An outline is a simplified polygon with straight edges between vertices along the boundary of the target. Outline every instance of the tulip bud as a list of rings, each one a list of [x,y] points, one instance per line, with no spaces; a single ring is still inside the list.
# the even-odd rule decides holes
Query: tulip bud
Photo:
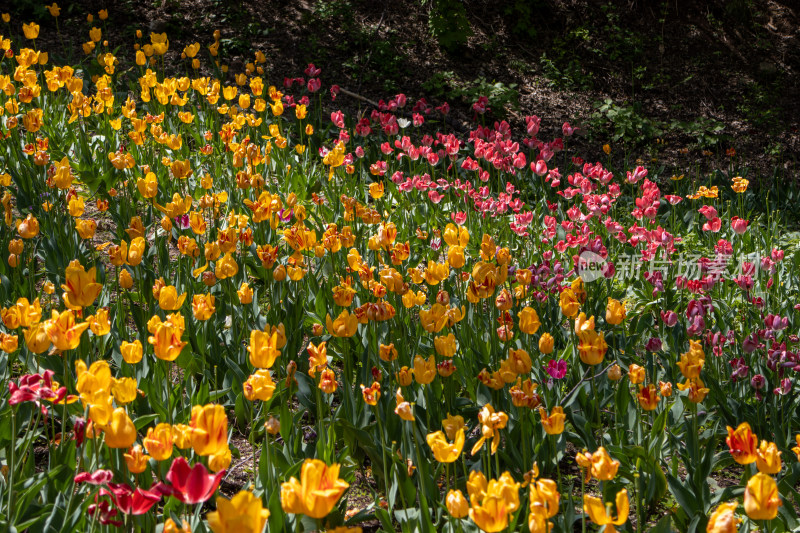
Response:
[[[265,425],[266,430],[269,435],[275,435],[279,433],[280,429],[280,421],[273,416],[270,416]]]
[[[11,268],[15,268],[18,266],[19,262],[19,256],[15,254],[10,254],[8,257],[8,263]]]
[[[320,323],[316,323],[312,325],[312,335],[315,336],[319,336],[323,334],[324,330],[324,326]]]
[[[202,280],[204,284],[208,287],[212,287],[216,284],[217,278],[213,271],[207,271],[202,273]]]
[[[469,509],[469,505],[461,490],[450,490],[446,497],[446,506],[449,514],[455,518],[460,519],[467,516]]]
[[[128,290],[133,286],[133,281],[132,277],[127,269],[122,269],[119,276],[119,284],[121,288]]]
[[[449,305],[450,301],[450,297],[447,291],[441,290],[437,293],[436,300],[436,302],[442,305],[447,306]]]
[[[554,338],[549,333],[545,333],[540,337],[539,344],[539,351],[543,354],[549,354],[553,352],[554,346]]]
[[[621,379],[622,375],[620,366],[618,364],[614,364],[608,369],[607,374],[608,378],[613,381],[617,381]]]

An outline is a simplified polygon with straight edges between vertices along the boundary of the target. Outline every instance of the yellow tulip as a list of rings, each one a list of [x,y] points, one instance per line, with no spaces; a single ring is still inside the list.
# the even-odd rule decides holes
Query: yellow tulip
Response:
[[[176,311],[182,306],[186,298],[186,293],[184,292],[179,296],[175,287],[170,285],[163,288],[161,290],[158,297],[159,306],[166,311]]]
[[[278,347],[278,331],[270,333],[259,330],[251,330],[250,341],[248,348],[250,363],[257,368],[271,368],[277,358],[280,354]]]
[[[350,485],[339,477],[339,464],[333,464],[329,466],[317,459],[306,459],[302,466],[300,480],[293,477],[287,482],[282,484],[280,495],[282,509],[287,513],[301,514],[318,519],[325,518]]]
[[[128,404],[135,400],[137,393],[137,382],[135,378],[124,377],[119,379],[113,379],[110,392],[111,392],[117,404],[121,406]]]
[[[735,501],[720,504],[709,518],[709,521],[706,529],[707,533],[737,533],[739,528],[738,525],[742,520],[736,517],[735,513],[739,503]]]
[[[446,508],[451,516],[457,519],[463,518],[467,516],[469,511],[469,505],[463,493],[459,490],[451,490],[446,494]]]
[[[192,413],[190,427],[192,427],[191,440],[191,446],[197,455],[206,456],[214,455],[228,449],[227,438],[227,417],[223,406],[212,404],[204,406],[195,405],[192,409]]]
[[[241,491],[229,500],[219,496],[216,500],[216,510],[207,514],[208,525],[214,533],[261,533],[270,515],[269,510],[264,508],[261,499],[256,497],[249,491]]]
[[[519,326],[521,331],[526,334],[532,335],[537,332],[541,325],[539,317],[536,311],[530,307],[524,307],[519,314]]]
[[[561,406],[557,406],[552,409],[550,416],[548,416],[547,411],[543,408],[539,407],[539,412],[541,417],[542,425],[548,435],[558,435],[563,433],[565,416],[563,412],[563,408]]]
[[[576,295],[571,288],[566,288],[560,293],[559,304],[564,315],[570,318],[574,317],[579,312],[580,304]]]
[[[138,339],[133,342],[122,341],[120,348],[121,353],[124,361],[129,364],[135,364],[141,361],[143,353],[143,348],[141,343]]]
[[[182,342],[181,338],[185,330],[185,322],[183,316],[177,313],[169,314],[166,321],[162,321],[159,316],[154,316],[148,323],[148,330],[152,335],[148,337],[148,342],[153,345],[155,354],[157,358],[168,361],[174,361],[180,354],[182,350],[188,343]]]
[[[131,473],[136,474],[144,472],[147,466],[150,456],[145,454],[141,446],[137,444],[129,449],[128,452],[123,455],[128,469]]]
[[[147,451],[155,460],[160,461],[168,459],[172,456],[174,440],[172,426],[167,423],[161,423],[153,427],[148,428],[147,436],[142,441]]]
[[[612,325],[618,325],[626,318],[626,311],[624,303],[609,297],[608,300],[606,312],[606,323]]]
[[[453,443],[448,442],[443,431],[438,431],[427,435],[426,440],[436,460],[441,463],[451,463],[458,459],[463,448],[465,437],[464,432],[464,428],[460,428],[457,433]]]
[[[773,520],[777,515],[778,509],[782,504],[776,483],[773,478],[766,474],[759,472],[750,479],[747,484],[744,496],[744,505],[747,516],[753,520]]]
[[[509,521],[509,515],[514,513],[519,507],[519,483],[515,483],[508,472],[503,473],[499,479],[487,481],[483,474],[472,471],[467,484],[470,502],[469,516],[480,529],[488,533],[493,533],[505,530]]]
[[[91,306],[102,290],[103,286],[96,282],[96,270],[94,266],[87,272],[78,260],[73,260],[66,269],[65,276],[65,283],[61,286],[64,291],[63,298],[65,305],[72,310],[80,310],[81,308]]]
[[[197,320],[202,321],[208,320],[214,313],[216,309],[215,306],[215,298],[213,294],[193,294],[192,307],[193,315]]]
[[[617,493],[615,500],[616,506],[617,516],[613,517],[608,511],[600,498],[588,495],[584,495],[584,503],[583,507],[584,513],[588,514],[592,522],[600,526],[606,526],[605,533],[612,533],[617,530],[612,526],[624,524],[627,521],[629,513],[629,500],[627,490],[623,489]]]
[[[104,432],[106,445],[112,448],[129,448],[135,442],[137,434],[136,429],[132,421],[123,407],[119,407],[112,412],[111,421],[102,428]]]
[[[272,398],[275,388],[275,384],[272,379],[270,372],[266,369],[260,369],[246,379],[243,385],[243,390],[245,398],[250,401],[258,400],[267,401]]]
[[[432,382],[436,375],[436,363],[433,355],[430,356],[427,361],[418,354],[414,359],[414,376],[417,382],[422,385],[428,384]]]
[[[335,337],[352,337],[356,333],[358,325],[358,320],[355,314],[350,314],[346,309],[339,314],[335,320],[331,319],[330,314],[326,314],[326,326],[329,333]]]
[[[23,24],[23,32],[26,38],[29,39],[34,40],[38,37],[39,33],[39,25],[32,22],[28,24]]]
[[[543,354],[549,354],[553,352],[554,346],[554,339],[551,334],[545,333],[541,335],[538,345],[539,351]]]
[[[481,436],[471,450],[471,455],[475,455],[482,447],[487,440],[491,439],[491,454],[496,453],[500,443],[500,437],[499,430],[505,428],[508,420],[508,415],[501,411],[496,412],[490,404],[486,404],[478,414],[478,420],[481,425]]]
[[[52,318],[44,323],[44,329],[47,336],[56,349],[60,351],[72,350],[78,347],[81,335],[90,325],[88,322],[76,323],[74,313],[70,310],[66,310],[60,313],[54,310],[52,312]]]

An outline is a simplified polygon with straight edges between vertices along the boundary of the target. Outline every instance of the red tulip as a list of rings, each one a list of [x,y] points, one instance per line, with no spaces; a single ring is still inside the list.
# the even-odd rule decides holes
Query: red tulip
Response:
[[[205,466],[198,462],[192,469],[184,457],[178,457],[173,462],[165,478],[172,484],[170,493],[184,503],[189,504],[194,504],[207,501],[217,489],[226,470],[222,470],[215,475],[209,473]]]
[[[113,479],[113,473],[109,470],[97,470],[91,473],[87,472],[82,472],[75,475],[74,480],[75,483],[88,483],[92,485],[104,485]]]
[[[139,487],[135,489],[127,485],[123,484],[109,483],[108,486],[111,492],[101,489],[101,495],[106,494],[112,497],[117,508],[125,514],[141,515],[146,513],[161,499],[162,495],[156,486],[150,490],[146,490]]]

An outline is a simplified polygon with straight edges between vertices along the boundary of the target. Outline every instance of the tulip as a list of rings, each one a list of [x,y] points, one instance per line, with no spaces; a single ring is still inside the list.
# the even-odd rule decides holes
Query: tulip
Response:
[[[32,22],[28,24],[23,24],[23,33],[27,39],[34,40],[38,37],[39,33],[39,25]]]
[[[720,504],[709,518],[708,524],[706,529],[707,533],[737,533],[739,524],[742,520],[736,517],[735,513],[738,506],[737,502],[733,501],[726,503]]]
[[[650,383],[646,388],[640,385],[638,395],[637,393],[637,398],[644,411],[651,411],[656,409],[660,400],[657,389],[654,384]]]
[[[544,333],[540,338],[538,345],[539,349],[541,353],[546,355],[552,353],[554,348],[554,339],[550,333]]]
[[[146,243],[143,237],[139,236],[134,238],[129,245],[128,251],[127,264],[133,267],[139,265],[143,258],[143,254]]]
[[[398,382],[401,386],[409,386],[413,379],[413,369],[409,369],[407,366],[403,366],[396,374],[396,378]]]
[[[448,512],[453,518],[460,519],[466,517],[469,511],[469,505],[463,493],[459,490],[451,490],[446,494],[446,507]]]
[[[180,528],[171,518],[167,518],[164,524],[162,533],[191,533],[191,526],[186,520],[182,520],[182,525]]]
[[[250,341],[248,348],[250,363],[257,368],[271,368],[277,358],[280,354],[278,347],[278,331],[270,333],[259,330],[251,330]]]
[[[560,435],[564,430],[564,424],[565,416],[563,412],[563,408],[561,406],[557,406],[552,409],[550,416],[548,416],[547,411],[543,408],[539,407],[539,412],[541,417],[542,425],[548,435]]]
[[[613,325],[619,325],[625,319],[626,311],[624,303],[609,297],[608,300],[606,312],[606,323]]]
[[[28,214],[24,220],[18,220],[16,225],[18,233],[23,239],[31,239],[38,235],[39,231],[39,222],[32,214]],[[38,25],[37,27],[37,34],[38,32]]]
[[[379,355],[380,359],[386,362],[390,362],[395,360],[398,356],[398,352],[393,343],[388,345],[380,344],[379,347]]]
[[[268,369],[260,369],[246,379],[243,385],[243,391],[246,399],[250,401],[258,400],[267,401],[271,399],[275,389],[275,385]]]
[[[227,440],[227,428],[228,420],[223,406],[212,404],[204,406],[193,405],[190,425],[192,429],[191,436],[191,445],[196,454],[203,456],[211,456],[228,449]]]
[[[230,252],[224,255],[221,259],[216,262],[215,274],[218,279],[225,279],[234,276],[238,273],[238,266],[236,262],[233,258]]]
[[[571,288],[567,288],[560,293],[559,304],[564,315],[570,318],[576,316],[580,307],[580,304],[576,295]]]
[[[735,430],[731,427],[727,426],[728,435],[726,442],[735,461],[740,464],[745,465],[755,462],[757,458],[757,448],[758,440],[756,436],[752,431],[750,425],[746,422],[742,422]]]
[[[427,361],[418,354],[414,359],[414,377],[418,383],[422,385],[429,384],[432,382],[436,375],[436,368],[435,359],[433,355],[430,356]]]
[[[129,452],[124,454],[124,458],[128,469],[131,473],[136,474],[144,472],[147,466],[150,456],[145,454],[141,446],[136,444],[127,451]]]
[[[121,288],[126,289],[130,289],[133,285],[133,280],[130,274],[127,269],[121,269],[119,277],[119,284]]]
[[[445,435],[441,430],[427,435],[426,440],[433,453],[435,460],[441,463],[451,463],[457,460],[460,455],[463,448],[465,437],[464,432],[464,428],[460,428],[457,433],[453,443],[449,443],[445,437]]]
[[[243,283],[237,291],[240,303],[243,305],[246,305],[251,303],[253,299],[253,291],[250,287],[248,283]]]
[[[157,502],[161,500],[161,494],[155,486],[151,490],[146,490],[139,487],[135,489],[127,485],[112,483],[108,483],[108,487],[113,500],[119,510],[125,514],[136,515],[141,515],[147,513]],[[101,489],[101,494],[108,491]]]
[[[394,411],[400,418],[404,420],[413,422],[415,419],[414,417],[412,404],[406,401],[403,396],[400,388],[398,388],[396,392],[396,407]]]
[[[759,472],[772,475],[777,474],[781,471],[782,468],[781,453],[774,442],[770,442],[762,440],[756,452],[756,465]]]
[[[449,412],[447,418],[442,420],[442,426],[448,439],[453,440],[461,429],[466,429],[464,418],[459,415],[453,416]]]
[[[95,314],[86,318],[86,322],[89,323],[90,330],[97,336],[104,336],[110,332],[111,325],[109,321],[109,312],[108,308],[99,308]]]
[[[173,435],[172,426],[166,423],[162,423],[148,429],[147,436],[143,439],[143,443],[149,453],[155,460],[160,461],[166,460],[172,456],[173,448]]]
[[[541,530],[536,527],[547,519],[545,518],[552,518],[557,514],[559,509],[560,495],[557,484],[553,480],[547,479],[540,479],[530,483],[530,507],[531,515],[529,518],[529,528],[533,531]],[[545,524],[544,531],[551,529]]]
[[[143,354],[143,348],[141,343],[138,339],[133,342],[122,341],[120,348],[120,351],[124,361],[129,364],[135,364],[141,361]]]
[[[519,314],[519,326],[521,331],[526,334],[532,335],[537,332],[541,325],[539,317],[536,311],[530,307],[524,307]]]
[[[615,531],[614,525],[622,525],[627,521],[629,512],[629,502],[627,490],[623,489],[616,494],[616,504],[617,516],[616,518],[609,514],[601,499],[590,495],[585,495],[583,508],[584,513],[588,514],[592,522],[601,526],[606,526],[605,533],[613,533]]]
[[[491,454],[496,453],[500,443],[500,435],[499,430],[505,428],[508,420],[507,414],[501,411],[496,412],[490,404],[486,404],[478,414],[478,420],[481,425],[481,436],[471,450],[471,455],[475,455],[487,440],[491,439]]]
[[[206,515],[209,526],[214,533],[261,533],[270,515],[269,510],[264,508],[261,499],[254,496],[251,492],[242,490],[229,500],[219,496],[216,500],[216,511],[210,512]]]
[[[215,475],[209,474],[205,466],[198,462],[194,467],[190,467],[185,457],[177,457],[172,463],[165,479],[171,484],[170,493],[183,503],[191,505],[207,501],[217,489],[226,471],[222,470]]]
[[[327,367],[328,362],[327,355],[327,347],[326,342],[321,342],[316,347],[313,343],[309,343],[307,350],[309,357],[309,376],[313,378],[316,376],[316,372],[322,370]]]
[[[312,518],[321,519],[326,517],[343,494],[350,487],[347,482],[339,478],[339,464],[333,464],[329,466],[317,459],[306,459],[301,468],[301,476],[299,481],[293,477],[287,482],[281,484],[280,500],[283,511],[287,513],[298,514],[303,514]]]
[[[445,358],[453,358],[456,352],[456,340],[454,335],[451,333],[446,336],[438,336],[434,338],[434,346],[437,354]]]
[[[778,509],[782,504],[775,480],[767,474],[759,472],[750,479],[747,484],[744,496],[744,503],[745,511],[748,517],[753,520],[772,520],[778,515]]]
[[[117,404],[118,405],[122,406],[132,402],[136,397],[138,391],[137,388],[137,382],[135,378],[131,378],[123,377],[124,378],[116,379],[112,378],[111,391]]]
[[[66,310],[59,314],[56,310],[52,310],[52,318],[44,323],[44,330],[48,338],[58,351],[62,351],[71,350],[77,348],[80,343],[81,334],[91,325],[87,322],[77,324],[72,310]]]
[[[581,335],[578,347],[581,361],[589,365],[594,366],[603,362],[608,346],[604,338],[604,333],[597,333],[592,331]]]
[[[620,366],[616,363],[609,367],[607,373],[608,378],[612,381],[617,381],[622,378],[621,370]]]
[[[212,316],[216,309],[215,306],[215,298],[213,294],[194,294],[192,301],[192,307],[193,315],[196,320],[203,321],[207,320]]]
[[[154,316],[148,323],[148,331],[153,334],[148,337],[148,342],[153,345],[155,354],[157,358],[168,361],[175,361],[187,343],[180,341],[185,329],[185,322],[181,314],[175,313],[168,316],[166,321],[162,322],[159,316]]]
[[[329,333],[335,337],[352,337],[356,333],[358,325],[358,320],[356,316],[350,314],[347,310],[343,310],[334,321],[331,319],[330,314],[326,314],[326,326]]]
[[[32,325],[23,332],[26,346],[32,353],[37,354],[41,353],[48,349],[51,345],[51,342],[45,327],[46,323],[39,323]]]
[[[508,472],[503,473],[499,479],[487,481],[483,474],[472,471],[467,484],[471,506],[469,510],[469,516],[481,530],[490,533],[503,531],[508,526],[509,516],[519,508],[519,492],[520,484],[515,482]]]
[[[320,379],[318,387],[322,391],[327,394],[333,394],[336,390],[338,386],[336,378],[335,372],[329,368],[325,367],[320,374]]]
[[[160,308],[166,311],[176,311],[182,306],[186,298],[186,293],[184,293],[179,296],[175,287],[173,286],[165,286],[159,293],[158,300]]]
[[[106,445],[112,448],[129,448],[135,442],[137,434],[136,428],[124,408],[119,407],[112,412],[111,421],[102,428],[104,432]]]
[[[361,387],[362,392],[362,396],[366,404],[371,406],[375,406],[380,398],[380,384],[377,380],[368,387],[362,384]]]
[[[710,390],[704,386],[704,383],[698,378],[688,380],[684,383],[678,383],[677,386],[680,391],[689,390],[688,399],[694,403],[701,403]]]
[[[69,309],[77,311],[92,304],[98,296],[102,290],[103,286],[96,282],[96,269],[93,267],[87,272],[78,260],[73,260],[66,269],[65,276],[65,284],[62,285],[64,303]]]

